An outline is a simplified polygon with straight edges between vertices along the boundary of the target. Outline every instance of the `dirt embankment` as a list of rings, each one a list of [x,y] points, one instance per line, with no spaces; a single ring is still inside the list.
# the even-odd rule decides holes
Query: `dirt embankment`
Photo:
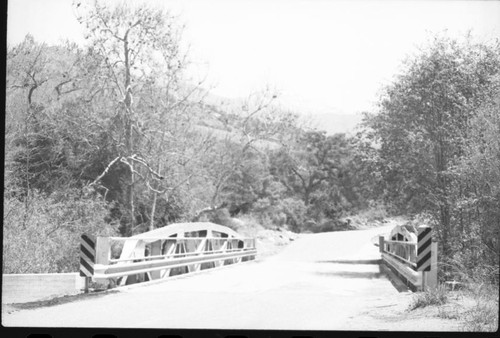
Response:
[[[256,239],[256,245],[258,253],[257,255],[257,259],[263,259],[279,252],[286,246],[303,235],[292,232],[283,228],[276,228],[268,229],[254,222],[247,222],[236,218],[232,218],[232,227],[235,231],[244,236],[254,238]]]
[[[281,251],[284,247],[292,242],[302,235],[285,230],[274,230],[266,229],[260,231],[256,233],[257,246],[258,254],[257,259],[262,259],[268,257],[277,253]]]

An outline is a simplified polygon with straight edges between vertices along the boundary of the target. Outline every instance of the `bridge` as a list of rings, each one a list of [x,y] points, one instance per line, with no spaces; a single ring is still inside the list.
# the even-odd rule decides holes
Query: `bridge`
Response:
[[[256,256],[255,239],[243,237],[230,228],[208,222],[197,222],[193,223],[180,223],[161,228],[127,238],[121,237],[103,237],[93,238],[83,234],[81,244],[80,275],[86,278],[86,289],[91,278],[98,283],[108,285],[111,279],[114,285],[127,285],[139,282],[163,279],[180,274],[196,272],[207,269],[253,260]]]
[[[245,238],[229,229],[209,224],[200,224],[189,229],[187,225],[168,227],[125,239],[116,238],[96,239],[96,262],[93,267],[93,280],[116,279],[117,287],[90,297],[79,297],[78,301],[62,303],[54,306],[4,313],[2,321],[3,326],[173,328],[311,330],[424,330],[417,321],[391,320],[390,315],[380,316],[380,309],[395,312],[408,306],[408,291],[393,287],[399,282],[394,278],[396,267],[387,268],[391,261],[397,260],[397,267],[413,267],[418,256],[418,244],[413,244],[417,236],[409,235],[392,224],[374,229],[303,235],[276,255],[261,260],[256,258],[258,246],[254,238]],[[422,287],[416,278],[416,289]]]
[[[438,285],[437,270],[437,242],[432,242],[431,229],[427,227],[421,227],[419,237],[413,232],[402,226],[396,226],[391,231],[387,239],[383,236],[379,236],[379,246],[381,255],[383,262],[403,280],[409,288],[415,291],[421,291],[427,288],[436,288]],[[418,265],[425,265],[421,267]]]

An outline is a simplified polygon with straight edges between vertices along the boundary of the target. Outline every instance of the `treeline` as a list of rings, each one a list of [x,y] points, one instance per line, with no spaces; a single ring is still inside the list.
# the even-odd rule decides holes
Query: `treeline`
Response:
[[[327,231],[345,227],[337,219],[347,212],[368,203],[361,188],[361,177],[354,169],[363,165],[355,151],[357,142],[343,135],[328,136],[324,133],[301,127],[297,115],[275,105],[276,95],[268,90],[251,95],[247,100],[226,106],[209,102],[201,84],[187,76],[188,58],[182,50],[182,30],[178,20],[163,10],[147,7],[129,7],[125,4],[114,7],[98,3],[87,7],[82,3],[75,6],[78,20],[85,28],[87,44],[83,47],[70,42],[53,46],[40,43],[28,35],[20,45],[8,46],[5,145],[4,232],[3,273],[76,271],[78,267],[78,243],[80,234],[128,236],[182,221],[210,221],[234,227],[234,216],[269,227],[287,227],[294,231]]]

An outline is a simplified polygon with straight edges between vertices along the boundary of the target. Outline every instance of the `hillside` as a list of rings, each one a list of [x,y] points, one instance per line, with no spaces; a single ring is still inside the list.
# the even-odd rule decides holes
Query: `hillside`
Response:
[[[330,114],[326,113],[311,115],[311,125],[315,127],[319,130],[323,130],[327,132],[327,134],[343,133],[350,134],[354,134],[355,130],[358,125],[362,120],[362,113],[348,114],[334,113]]]
[[[280,109],[292,111],[298,115],[303,124],[313,129],[326,131],[330,135],[338,133],[354,134],[356,128],[362,120],[362,113],[347,114],[337,110],[330,112],[323,108],[319,111],[311,113],[291,105],[287,106],[285,102],[278,97],[276,104]],[[236,112],[241,111],[241,107],[245,104],[245,98],[234,98],[222,97],[209,92],[204,92],[204,103],[211,113],[210,116],[206,116],[204,120],[200,121],[201,125],[219,129],[223,128],[221,121],[228,116],[234,115]]]

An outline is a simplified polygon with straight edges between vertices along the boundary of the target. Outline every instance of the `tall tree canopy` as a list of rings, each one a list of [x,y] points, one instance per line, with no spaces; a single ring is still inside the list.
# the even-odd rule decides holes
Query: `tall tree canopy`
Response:
[[[408,212],[429,212],[436,223],[439,237],[445,256],[451,257],[452,252],[456,250],[454,243],[463,233],[457,229],[464,230],[467,222],[461,202],[473,187],[454,169],[460,160],[468,156],[466,150],[477,136],[475,121],[482,106],[490,106],[497,97],[499,87],[500,61],[500,45],[498,41],[490,44],[476,43],[469,37],[461,41],[438,36],[416,56],[409,59],[402,74],[397,77],[393,84],[388,86],[380,100],[378,114],[370,116],[365,122],[371,129],[371,137],[379,146],[379,159],[382,164],[382,174],[388,189],[386,197],[397,205],[400,210]]]

